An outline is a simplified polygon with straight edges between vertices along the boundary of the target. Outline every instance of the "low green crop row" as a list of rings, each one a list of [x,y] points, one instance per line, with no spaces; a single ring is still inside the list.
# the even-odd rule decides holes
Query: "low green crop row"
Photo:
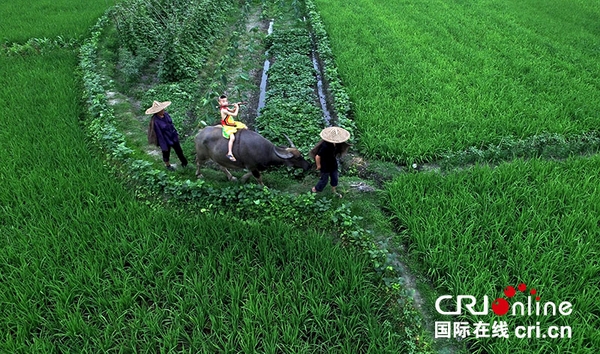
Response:
[[[61,36],[59,36],[53,39],[47,38],[31,38],[23,43],[13,43],[9,45],[7,44],[1,47],[0,49],[3,54],[10,55],[32,55],[41,54],[58,49],[75,49],[79,44],[77,40],[72,38],[70,39],[66,39]]]
[[[581,155],[591,155],[600,152],[600,137],[597,132],[593,131],[588,133],[567,135],[559,134],[541,134],[523,139],[519,139],[511,136],[502,138],[500,142],[496,144],[490,144],[480,148],[474,146],[462,151],[445,153],[438,162],[443,169],[449,169],[477,163],[482,164],[488,163],[495,164],[504,161],[508,161],[518,158],[534,158],[557,159],[565,159],[569,157]]]
[[[258,132],[276,144],[288,145],[284,134],[291,136],[299,149],[306,156],[315,143],[319,142],[319,134],[325,124],[322,111],[318,106],[315,90],[317,84],[311,60],[311,44],[309,34],[305,28],[279,31],[276,25],[274,31],[267,39],[267,49],[273,61],[268,71],[268,87],[265,105],[256,119],[255,125]]]

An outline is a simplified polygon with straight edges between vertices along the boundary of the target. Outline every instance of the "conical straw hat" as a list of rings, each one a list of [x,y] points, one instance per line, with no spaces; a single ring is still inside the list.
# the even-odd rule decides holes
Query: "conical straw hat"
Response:
[[[346,130],[340,127],[329,127],[322,130],[319,136],[324,140],[328,142],[335,143],[342,143],[346,141],[350,138],[350,133]]]
[[[163,102],[154,101],[152,107],[148,108],[145,113],[148,114],[152,114],[157,113],[169,106],[171,103],[171,101],[167,101]]]

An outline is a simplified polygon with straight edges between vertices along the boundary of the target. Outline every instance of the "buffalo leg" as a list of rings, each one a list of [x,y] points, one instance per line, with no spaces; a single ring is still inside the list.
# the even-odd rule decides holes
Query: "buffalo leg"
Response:
[[[261,186],[264,186],[262,179],[262,177],[260,171],[256,170],[255,170],[251,172]]]
[[[196,157],[196,165],[197,167],[196,172],[195,174],[198,179],[202,178],[202,175],[200,171],[200,167],[202,163],[199,161],[199,157],[197,155]]]
[[[197,178],[199,179],[203,177],[201,171],[200,172],[200,168],[206,161],[206,159],[201,159],[199,155],[197,153],[196,158],[196,164],[197,168],[196,173],[195,172]]]
[[[252,175],[252,172],[248,172],[242,176],[241,179],[242,183],[246,183],[248,178]]]
[[[247,179],[252,175],[256,178],[257,182],[262,186],[264,186],[260,172],[257,170],[246,173],[246,174],[243,175],[241,179],[243,183],[246,183]]]
[[[230,173],[228,169],[222,166],[219,166],[221,170],[225,173],[229,181],[237,181],[237,178]]]

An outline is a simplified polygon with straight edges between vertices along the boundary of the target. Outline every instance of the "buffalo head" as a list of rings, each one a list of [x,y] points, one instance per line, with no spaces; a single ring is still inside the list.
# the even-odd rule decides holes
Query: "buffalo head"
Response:
[[[294,147],[286,148],[279,147],[275,147],[274,151],[277,156],[283,160],[284,165],[297,168],[302,168],[304,172],[310,169],[311,165],[308,161],[306,161],[298,149]]]

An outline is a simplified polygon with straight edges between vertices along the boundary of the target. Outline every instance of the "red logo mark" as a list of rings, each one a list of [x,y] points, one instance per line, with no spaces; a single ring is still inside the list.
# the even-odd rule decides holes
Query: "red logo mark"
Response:
[[[492,302],[492,309],[495,314],[501,316],[505,315],[509,311],[510,307],[510,303],[503,298],[498,298]],[[515,296],[516,292],[515,288],[512,286],[507,286],[504,290],[504,295],[508,298],[512,298]],[[527,288],[526,284],[520,283],[517,288],[521,292],[526,292]],[[530,292],[531,295],[536,295],[537,293],[536,289],[531,289]],[[535,299],[536,301],[540,301],[540,297],[538,295]]]

